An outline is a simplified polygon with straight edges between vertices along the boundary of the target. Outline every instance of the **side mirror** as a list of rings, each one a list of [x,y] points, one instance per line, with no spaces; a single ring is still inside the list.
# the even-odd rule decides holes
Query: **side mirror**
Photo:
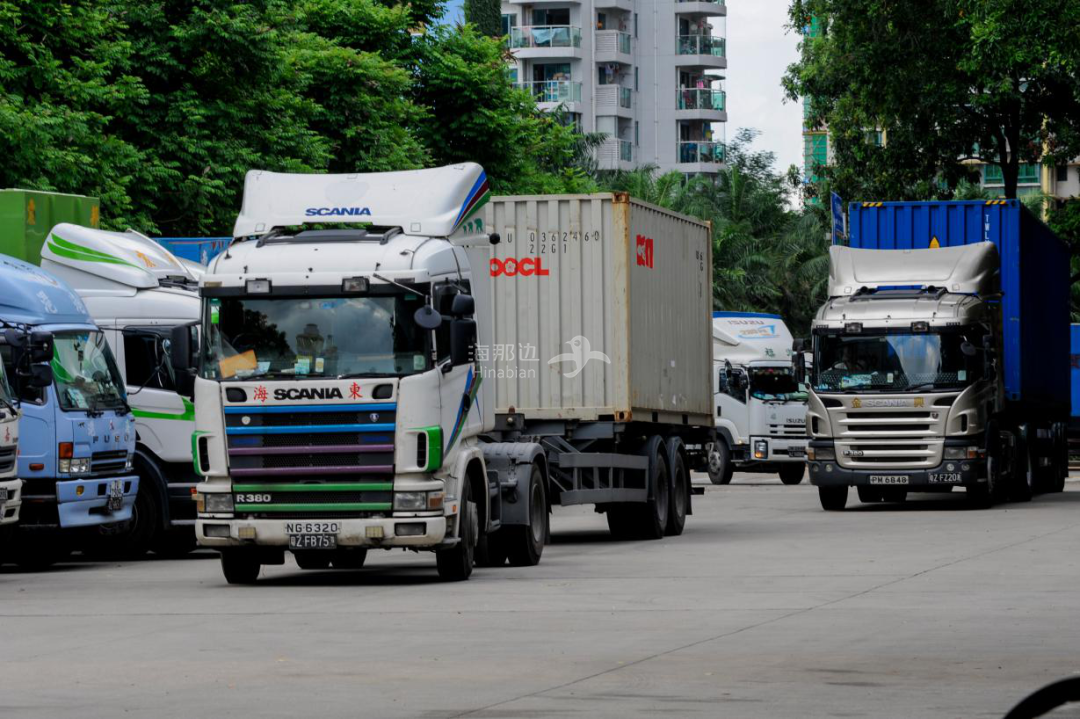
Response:
[[[30,339],[30,361],[33,363],[48,363],[53,359],[54,353],[54,339],[52,333],[36,331],[31,334]]]
[[[798,384],[806,384],[806,352],[802,349],[798,349],[793,352],[792,359],[792,366],[794,378]]]
[[[54,379],[52,367],[48,364],[31,364],[30,371],[26,379],[26,384],[30,387],[37,389],[46,388],[53,384]]]
[[[414,321],[420,328],[427,330],[434,330],[441,326],[442,322],[442,315],[429,305],[425,304],[414,313]]]
[[[170,358],[173,369],[179,374],[190,372],[193,364],[191,360],[192,354],[190,325],[181,325],[172,328],[170,335]]]
[[[458,294],[453,297],[451,308],[451,314],[457,317],[464,317],[473,315],[475,312],[475,301],[472,295],[466,294]]]
[[[174,385],[178,394],[189,399],[194,398],[195,381],[195,377],[193,373],[189,372],[182,372],[175,375]]]
[[[803,353],[808,347],[808,341],[803,338],[797,338],[793,340],[792,346],[792,350],[793,354]]]
[[[473,353],[477,336],[477,329],[475,321],[468,319],[454,319],[451,324],[451,346],[450,351],[452,366],[463,366],[473,362]]]

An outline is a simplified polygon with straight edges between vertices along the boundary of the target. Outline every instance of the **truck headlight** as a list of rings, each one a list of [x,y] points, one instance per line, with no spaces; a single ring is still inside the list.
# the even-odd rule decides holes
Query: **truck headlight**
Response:
[[[394,496],[393,507],[395,511],[426,511],[443,509],[444,493],[440,491],[433,492],[395,492]]]
[[[944,447],[944,459],[949,460],[953,460],[974,459],[978,457],[978,447],[972,446],[965,447]]]
[[[60,459],[58,462],[58,470],[60,473],[83,474],[90,472],[90,458],[80,458],[78,459]]]
[[[763,440],[757,440],[754,444],[754,458],[760,460],[768,458],[768,443]]]
[[[234,511],[234,504],[233,495],[226,493],[206,493],[202,495],[203,497],[203,504],[205,513],[230,513]]]
[[[812,461],[835,461],[836,457],[835,447],[821,447],[807,446],[807,458]]]

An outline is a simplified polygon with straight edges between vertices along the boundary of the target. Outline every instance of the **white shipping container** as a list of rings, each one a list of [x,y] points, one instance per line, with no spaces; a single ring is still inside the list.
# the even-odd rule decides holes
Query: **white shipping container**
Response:
[[[492,285],[493,337],[489,343],[481,336],[480,361],[495,389],[495,413],[523,413],[528,420],[639,421],[712,426],[711,339],[712,280],[711,233],[709,224],[616,194],[494,197],[485,209],[485,229],[501,234],[501,243],[492,248],[489,273]]]

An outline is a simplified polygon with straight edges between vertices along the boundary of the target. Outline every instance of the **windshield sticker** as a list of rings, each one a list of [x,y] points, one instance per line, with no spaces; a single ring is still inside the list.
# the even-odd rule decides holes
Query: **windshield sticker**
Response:
[[[325,366],[325,361],[323,357],[319,357],[315,359],[315,373],[323,373]]]
[[[958,381],[962,382],[967,380],[967,374],[966,370],[958,370],[957,375]]]
[[[270,368],[272,362],[266,361],[257,361],[257,372],[260,374],[265,374]]]
[[[82,392],[78,389],[69,387],[67,393],[71,401],[76,408],[83,409],[88,408],[88,404],[86,399]]]
[[[891,372],[887,373],[886,378],[887,383],[892,384],[894,381],[894,373]]]
[[[865,374],[842,377],[841,380],[841,388],[847,388],[871,384],[873,375]]]
[[[294,366],[294,372],[299,375],[305,375],[310,372],[311,358],[306,356],[297,356]]]
[[[329,301],[322,302],[320,306],[322,310],[333,310],[338,304],[338,302],[333,300]]]
[[[425,359],[423,355],[417,354],[413,356],[413,369],[417,371],[422,371],[425,367]]]

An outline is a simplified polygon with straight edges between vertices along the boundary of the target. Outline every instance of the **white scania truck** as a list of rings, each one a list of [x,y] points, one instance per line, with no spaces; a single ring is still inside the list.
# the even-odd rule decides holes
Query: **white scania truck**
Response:
[[[193,494],[198,478],[192,466],[191,437],[194,427],[193,402],[177,393],[174,373],[170,365],[168,346],[172,328],[199,320],[198,279],[204,267],[176,257],[154,241],[135,231],[111,232],[63,223],[53,228],[49,238],[57,237],[81,249],[74,253],[53,242],[46,242],[41,249],[41,267],[66,281],[82,298],[88,311],[107,338],[126,386],[136,429],[134,468],[141,480],[131,522],[122,533],[108,537],[107,551],[127,557],[139,556],[149,549],[164,555],[184,554],[194,548],[195,504]]]
[[[301,568],[358,568],[371,548],[434,551],[440,577],[468,579],[475,564],[529,566],[539,561],[548,533],[550,505],[594,503],[618,534],[657,538],[681,532],[689,508],[691,446],[703,447],[711,431],[708,337],[711,267],[708,226],[612,195],[491,203],[499,209],[487,224],[480,210],[489,199],[488,180],[479,165],[465,164],[440,169],[363,175],[291,175],[249,171],[232,244],[212,261],[199,286],[203,304],[200,339],[193,343],[194,328],[176,328],[170,348],[179,379],[191,367],[195,408],[194,461],[200,476],[196,533],[199,544],[219,549],[227,582],[254,583],[264,564],[281,564],[290,550]],[[558,209],[572,207],[584,217],[562,231]],[[506,242],[486,231],[486,224],[508,228]],[[538,233],[536,208],[550,205]],[[581,266],[594,271],[597,281],[584,281]],[[675,232],[693,233],[693,243],[679,241]],[[508,367],[509,352],[527,367]],[[692,338],[692,346],[674,340],[675,333]],[[629,361],[635,341],[641,360]]]
[[[713,313],[713,375],[717,440],[710,446],[708,472],[713,484],[730,484],[734,470],[777,473],[785,485],[801,483],[805,472],[806,434],[805,422],[807,393],[796,377],[792,362],[792,336],[780,315],[718,311]]]

